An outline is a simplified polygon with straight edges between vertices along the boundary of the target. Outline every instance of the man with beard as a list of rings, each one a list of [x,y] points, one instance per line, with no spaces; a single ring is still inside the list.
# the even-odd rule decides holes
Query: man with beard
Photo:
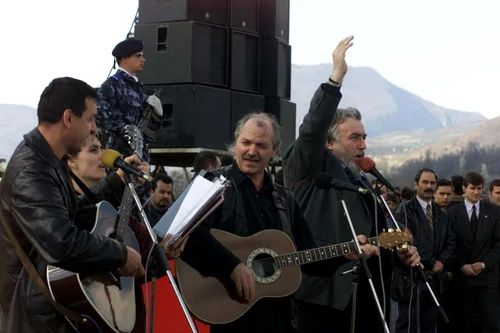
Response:
[[[0,187],[0,206],[2,214],[24,252],[29,256],[39,274],[44,277],[47,264],[75,272],[115,270],[120,269],[123,276],[140,276],[144,274],[140,253],[110,238],[94,235],[86,231],[77,229],[74,219],[79,208],[89,205],[90,199],[85,196],[75,197],[67,164],[62,159],[67,154],[79,151],[88,135],[96,130],[95,120],[97,96],[95,90],[84,82],[71,78],[59,78],[52,81],[43,91],[37,109],[38,127],[26,134],[10,160]],[[24,268],[2,223],[0,227],[0,274],[8,278],[0,280],[0,302],[2,314],[2,333],[13,333],[74,332],[69,322],[53,308]],[[104,199],[124,191],[123,173],[120,169],[118,181],[112,182],[107,177],[91,188],[95,194]],[[129,163],[141,163],[135,155],[124,160]]]
[[[150,192],[151,197],[148,203],[145,208],[145,212],[148,218],[151,227],[154,227],[161,218],[166,212],[173,202],[173,181],[171,177],[164,173],[159,173],[154,177],[154,181],[152,184],[152,189]]]
[[[320,173],[325,172],[340,181],[371,188],[370,184],[360,171],[359,162],[364,155],[366,135],[359,111],[353,108],[337,109],[341,99],[340,86],[348,68],[345,59],[345,53],[352,45],[353,36],[341,40],[332,55],[334,68],[333,73],[326,83],[321,84],[311,101],[310,108],[299,130],[299,135],[285,153],[283,159],[284,182],[286,187],[291,189],[299,203],[317,245],[322,246],[344,242],[352,240],[352,233],[340,202],[340,193],[334,189],[326,191],[315,186],[315,178]],[[351,261],[338,268],[335,273],[325,277],[314,277],[304,274],[301,286],[295,295],[299,305],[298,332],[324,332],[326,327],[334,326],[337,332],[349,332],[352,310],[353,275],[349,274],[339,274],[350,269],[356,261]],[[384,212],[371,195],[345,191],[343,195],[355,228],[358,235],[375,236],[387,228]],[[377,247],[370,246],[366,251],[375,255],[367,260],[379,298],[381,306],[385,307],[386,321],[390,318],[389,288],[392,271],[392,256],[389,251],[380,251]],[[356,332],[383,332],[380,316],[366,279],[360,276],[357,293]],[[419,256],[414,246],[398,252],[395,264],[416,266],[419,262]],[[379,268],[379,257],[383,268],[383,275]]]
[[[237,124],[234,136],[236,142],[231,148],[235,156],[235,164],[210,172],[209,175],[222,175],[231,181],[231,186],[226,190],[224,203],[198,228],[191,234],[181,258],[205,276],[214,276],[224,281],[228,280],[234,282],[227,287],[234,287],[242,302],[249,301],[254,297],[255,287],[255,275],[252,269],[224,247],[210,234],[210,228],[220,229],[238,236],[247,237],[267,229],[276,229],[284,231],[294,242],[298,250],[313,249],[314,243],[309,230],[302,217],[301,212],[290,192],[283,187],[272,182],[266,168],[278,152],[281,145],[281,127],[273,115],[260,112],[244,116]],[[238,319],[227,324],[211,325],[210,333],[258,333],[262,332],[293,333],[291,296],[282,298],[264,298],[259,300],[244,314]],[[336,267],[346,261],[343,256],[338,258],[311,263],[301,266],[302,271],[312,275],[325,275],[332,274]],[[364,248],[369,249],[367,244]]]
[[[432,279],[430,284],[436,296],[442,300],[448,283],[451,277],[451,270],[455,253],[455,237],[448,214],[436,203],[432,201],[436,188],[437,176],[433,170],[424,168],[418,171],[414,180],[414,186],[416,194],[412,199],[399,206],[395,214],[396,219],[400,226],[406,226],[413,235],[413,242],[421,256],[421,263],[428,268],[428,272]],[[421,333],[435,333],[438,320],[438,310],[432,296],[424,284],[420,276],[414,275],[413,280],[409,277],[414,273],[409,269],[397,271],[394,277],[393,286],[400,286],[400,288],[394,288],[393,299],[398,302],[398,314],[395,333],[416,332],[416,314],[415,307],[419,305]],[[413,281],[418,281],[420,289],[420,299],[419,304],[415,303],[417,290]]]

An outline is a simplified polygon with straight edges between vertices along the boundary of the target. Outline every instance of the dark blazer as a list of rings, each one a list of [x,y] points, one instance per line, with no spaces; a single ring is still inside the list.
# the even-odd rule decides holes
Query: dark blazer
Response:
[[[438,274],[432,274],[432,279],[430,284],[438,297],[445,293],[445,286],[448,281],[448,277],[447,273],[453,269],[454,258],[456,247],[455,237],[448,214],[434,202],[432,203],[433,229],[429,224],[426,216],[416,196],[409,200],[399,205],[395,213],[395,217],[401,228],[408,228],[413,236],[413,243],[416,247],[421,257],[421,261],[426,269],[431,271],[438,260],[444,265],[443,271]],[[409,302],[412,296],[412,291],[411,287],[416,288],[415,282],[421,277],[415,275],[414,279],[408,279],[411,273],[409,268],[405,268],[401,272],[397,272],[393,277],[392,290],[392,298],[399,302]]]
[[[90,201],[85,196],[75,197],[67,172],[66,164],[55,156],[50,147],[37,128],[25,135],[10,160],[0,187],[0,206],[19,242],[45,280],[47,264],[78,272],[116,269],[123,266],[127,257],[126,246],[111,239],[90,234],[89,232],[78,230],[74,224],[74,219],[79,208],[90,205]],[[70,325],[51,305],[40,292],[23,267],[2,225],[0,223],[0,275],[6,278],[1,278],[0,293],[3,333],[17,333],[72,332]],[[124,183],[115,175],[103,179],[91,189],[97,196],[105,200],[110,196],[119,195],[124,192]]]
[[[352,233],[340,202],[340,192],[334,189],[324,190],[315,186],[315,178],[319,173],[326,172],[338,180],[349,183],[351,182],[342,164],[325,146],[328,129],[335,116],[337,108],[342,96],[339,89],[325,83],[318,88],[311,101],[309,110],[299,130],[299,136],[290,146],[284,154],[282,163],[285,186],[291,190],[298,202],[317,245],[322,246],[344,242],[352,240]],[[352,277],[349,273],[341,276],[340,273],[349,269],[354,263],[346,260],[345,264],[340,267],[333,275],[326,277],[315,277],[304,274],[301,286],[295,295],[297,299],[342,310],[348,305],[352,295]],[[375,202],[371,195],[363,196],[355,192],[343,191],[345,201],[357,234],[368,236],[375,236],[386,227],[386,217],[382,210],[378,208],[375,216]],[[392,265],[390,256],[385,251],[381,251],[384,270],[384,284],[386,288],[390,283],[390,277],[392,273]],[[374,264],[370,268],[375,286],[380,290],[381,284],[377,258],[371,258],[367,261]],[[374,219],[376,215],[379,230],[375,230]]]
[[[457,284],[467,287],[480,286],[497,286],[499,281],[500,241],[500,208],[486,201],[481,201],[479,211],[478,219],[479,221],[476,239],[474,240],[465,204],[458,204],[446,210],[450,216],[452,227],[456,236],[457,252],[456,256],[457,274],[455,274]],[[461,273],[460,269],[463,265],[476,263],[477,262],[484,262],[486,266],[485,271],[476,276],[466,276]]]
[[[415,195],[412,199],[399,205],[395,213],[395,217],[401,227],[407,226],[413,236],[414,245],[416,246],[421,258],[422,263],[426,269],[431,270],[438,259],[446,268],[451,267],[455,253],[456,246],[455,241],[455,235],[451,226],[450,219],[446,211],[442,209],[434,202],[432,202],[432,210],[434,230],[430,227],[425,214],[416,196]]]

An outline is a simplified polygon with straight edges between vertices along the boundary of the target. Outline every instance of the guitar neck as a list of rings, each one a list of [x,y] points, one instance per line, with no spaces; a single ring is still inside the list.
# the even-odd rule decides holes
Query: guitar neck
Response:
[[[306,250],[282,255],[278,256],[274,258],[278,268],[288,267],[306,264],[338,257],[357,252],[356,247],[353,241],[349,242]],[[377,237],[367,239],[367,242],[372,245],[378,246]]]
[[[126,227],[129,221],[131,213],[134,207],[134,198],[128,186],[126,186],[123,198],[122,197],[122,202],[120,206],[119,213],[119,218],[116,227],[116,240],[123,243],[126,232]],[[136,179],[134,177],[130,177],[130,181],[135,187],[136,183]]]

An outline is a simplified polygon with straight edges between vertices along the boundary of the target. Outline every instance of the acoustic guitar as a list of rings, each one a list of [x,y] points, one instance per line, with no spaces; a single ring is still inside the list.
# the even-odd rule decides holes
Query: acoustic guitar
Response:
[[[237,295],[235,286],[230,278],[224,279],[204,276],[180,258],[176,260],[175,264],[178,283],[186,305],[194,317],[207,324],[223,324],[231,322],[242,316],[260,299],[268,297],[276,298],[291,295],[297,290],[301,282],[301,274],[300,265],[337,257],[356,252],[354,241],[321,247],[297,252],[294,244],[288,235],[281,231],[273,229],[265,230],[248,237],[240,237],[222,230],[212,229],[210,233],[244,263],[254,271],[256,284],[254,299],[247,303]],[[390,229],[389,232],[383,232],[377,237],[367,239],[367,243],[387,249],[411,243],[412,237],[409,231],[394,231]]]

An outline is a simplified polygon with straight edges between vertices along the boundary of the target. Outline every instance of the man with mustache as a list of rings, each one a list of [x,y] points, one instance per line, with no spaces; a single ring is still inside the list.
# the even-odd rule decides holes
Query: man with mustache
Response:
[[[173,182],[172,178],[165,173],[159,173],[155,175],[150,194],[152,197],[145,207],[145,212],[148,218],[151,227],[154,227],[162,217],[167,211],[170,206],[173,202]]]
[[[340,87],[348,68],[345,59],[345,53],[352,45],[353,36],[341,40],[332,55],[333,63],[333,74],[318,89],[312,99],[309,110],[299,130],[299,136],[284,154],[283,161],[284,182],[286,187],[291,189],[299,203],[318,247],[352,240],[352,233],[340,202],[340,192],[334,189],[326,191],[315,186],[315,179],[318,174],[324,172],[341,181],[371,188],[370,184],[361,172],[359,164],[364,155],[366,134],[359,111],[353,108],[337,109],[341,98]],[[351,269],[357,258],[353,257],[328,277],[314,277],[304,274],[301,286],[295,295],[299,305],[298,332],[324,332],[328,326],[337,332],[349,332],[352,312],[353,278],[351,274],[339,274]],[[375,236],[382,232],[387,226],[384,212],[371,195],[344,191],[343,195],[355,228],[358,235]],[[380,301],[381,307],[385,306],[386,320],[390,317],[389,289],[392,272],[392,254],[388,251],[379,251],[378,247],[366,244],[363,250],[366,257]],[[358,285],[356,319],[356,332],[383,332],[380,316],[366,279],[361,277]],[[394,260],[397,265],[417,265],[420,257],[413,246],[398,252],[398,258]],[[383,275],[379,267],[379,257],[383,268]]]
[[[235,155],[235,164],[210,172],[209,175],[222,175],[231,181],[231,185],[225,193],[224,203],[198,228],[190,236],[181,258],[205,276],[212,276],[227,280],[231,279],[242,301],[253,299],[255,290],[255,275],[252,269],[242,262],[218,242],[214,238],[209,232],[210,228],[220,229],[242,237],[247,237],[265,229],[276,229],[285,231],[295,243],[299,251],[315,247],[313,238],[291,193],[283,187],[273,182],[266,169],[279,150],[282,142],[282,130],[275,116],[261,112],[246,115],[237,124],[234,136],[236,142],[230,149]],[[258,300],[254,306],[238,319],[230,323],[221,325],[211,325],[210,333],[258,333],[262,332],[295,333],[292,323],[292,311],[291,296],[281,298],[266,298]],[[312,275],[331,275],[337,266],[347,261],[342,257],[311,263],[301,266],[302,271]]]
[[[414,244],[420,254],[422,264],[428,269],[428,273],[432,276],[431,286],[436,296],[443,300],[447,284],[451,277],[451,270],[455,253],[455,237],[448,214],[432,199],[436,190],[437,176],[433,170],[424,168],[418,171],[414,179],[415,194],[412,199],[399,206],[395,213],[395,217],[400,226],[406,225],[412,234]],[[432,297],[420,277],[415,274],[410,280],[411,270],[397,270],[394,277],[393,286],[393,299],[398,302],[398,314],[395,333],[416,332],[416,314],[415,307],[419,305],[421,332],[426,333],[435,332],[438,321],[438,310]],[[413,281],[418,281],[420,289],[420,300],[418,305],[416,302],[417,288]],[[407,326],[412,326],[409,332]],[[411,321],[408,320],[411,313]]]

